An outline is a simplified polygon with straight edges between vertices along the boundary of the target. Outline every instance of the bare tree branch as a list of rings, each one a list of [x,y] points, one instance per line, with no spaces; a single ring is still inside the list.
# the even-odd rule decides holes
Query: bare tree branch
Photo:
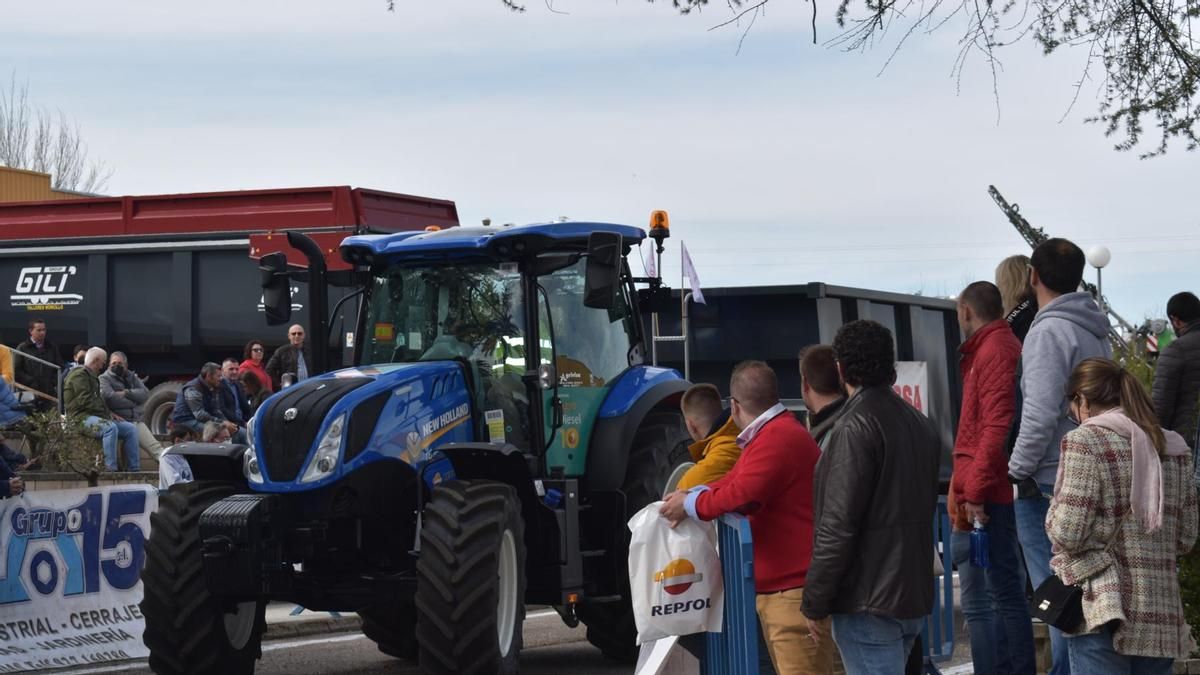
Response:
[[[104,189],[113,172],[101,161],[90,159],[78,125],[72,122],[62,110],[53,115],[47,109],[35,108],[29,101],[27,84],[18,85],[14,74],[7,89],[0,88],[0,166],[24,169],[50,174],[54,189],[92,193]]]

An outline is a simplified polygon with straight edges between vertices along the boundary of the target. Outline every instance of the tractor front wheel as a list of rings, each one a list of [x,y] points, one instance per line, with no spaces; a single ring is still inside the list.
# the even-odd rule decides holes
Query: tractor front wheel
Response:
[[[146,565],[142,573],[144,593],[140,608],[145,620],[144,642],[150,650],[149,664],[154,673],[180,675],[252,673],[260,651],[262,635],[265,628],[265,601],[227,603],[210,593],[204,577],[199,526],[200,515],[212,504],[236,492],[236,484],[222,481],[196,481],[175,485],[160,496],[158,509],[151,517],[151,534],[146,544]]]
[[[489,480],[448,481],[435,488],[423,513],[420,541],[421,552],[417,567],[417,638],[421,671],[433,675],[472,674],[516,675],[525,613],[524,597],[526,588],[524,527],[519,499],[513,486]]]

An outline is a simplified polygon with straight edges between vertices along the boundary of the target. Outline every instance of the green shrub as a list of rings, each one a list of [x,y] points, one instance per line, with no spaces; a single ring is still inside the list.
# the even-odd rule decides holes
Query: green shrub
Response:
[[[100,441],[84,429],[81,421],[63,416],[54,411],[31,414],[25,426],[25,432],[31,439],[38,460],[43,469],[75,473],[84,479],[92,486],[97,485],[99,476],[106,470]]]

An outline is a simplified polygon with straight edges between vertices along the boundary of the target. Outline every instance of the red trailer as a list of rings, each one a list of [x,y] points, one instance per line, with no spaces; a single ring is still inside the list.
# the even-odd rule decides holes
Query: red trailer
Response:
[[[245,342],[258,338],[273,346],[283,343],[285,330],[267,327],[262,310],[257,266],[249,259],[284,250],[292,264],[301,264],[305,257],[287,246],[283,230],[301,230],[322,246],[334,284],[349,269],[337,252],[342,239],[351,234],[425,229],[429,226],[448,227],[459,223],[454,202],[345,186],[323,187],[80,199],[68,201],[0,203],[0,289],[10,295],[7,302],[0,301],[0,342],[13,346],[27,338],[27,322],[34,317],[46,320],[51,341],[64,351],[79,343],[125,351],[134,370],[156,382],[151,402],[157,406],[172,403],[180,381],[194,376],[202,363],[232,356],[240,359]],[[349,301],[333,319],[334,336],[352,332],[357,306]],[[307,324],[307,289],[301,283],[292,289],[296,321]],[[163,411],[148,408],[146,422],[162,420]],[[341,348],[336,339],[329,342],[330,349]],[[166,431],[156,421],[154,431]]]

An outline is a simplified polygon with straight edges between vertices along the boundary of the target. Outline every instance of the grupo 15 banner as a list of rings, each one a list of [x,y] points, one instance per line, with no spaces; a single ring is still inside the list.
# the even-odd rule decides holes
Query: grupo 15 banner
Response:
[[[928,399],[929,383],[927,362],[896,362],[896,369],[897,378],[893,387],[897,394],[923,414],[929,415]]]
[[[88,664],[148,656],[142,641],[144,622],[138,606],[143,593],[139,575],[144,563],[145,542],[150,530],[149,516],[157,507],[157,492],[150,487],[133,485],[69,490],[27,492],[19,497],[0,500],[0,673]]]

